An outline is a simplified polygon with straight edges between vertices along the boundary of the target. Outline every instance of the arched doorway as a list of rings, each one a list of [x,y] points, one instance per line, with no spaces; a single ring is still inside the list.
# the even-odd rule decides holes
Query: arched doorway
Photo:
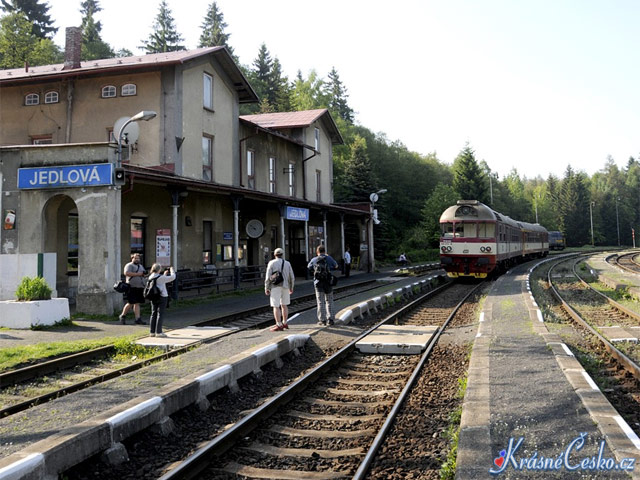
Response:
[[[52,286],[57,290],[58,296],[68,298],[70,304],[74,304],[77,294],[80,250],[79,245],[79,224],[78,211],[75,201],[68,196],[61,194],[52,197],[47,201],[43,209],[42,234],[43,241],[42,250],[46,253],[56,253],[56,285]]]

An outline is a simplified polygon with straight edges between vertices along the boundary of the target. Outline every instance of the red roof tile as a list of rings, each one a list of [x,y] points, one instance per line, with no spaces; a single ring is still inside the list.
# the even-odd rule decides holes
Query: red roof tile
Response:
[[[263,114],[246,115],[240,116],[240,118],[265,128],[282,129],[306,127],[310,125],[323,115],[329,111],[326,109],[311,110],[290,112],[269,113]]]

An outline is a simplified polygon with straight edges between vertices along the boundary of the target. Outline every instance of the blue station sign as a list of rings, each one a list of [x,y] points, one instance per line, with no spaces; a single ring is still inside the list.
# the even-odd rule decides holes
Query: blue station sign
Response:
[[[309,209],[293,207],[289,206],[286,209],[285,219],[291,220],[308,221],[309,219]]]
[[[105,164],[71,165],[46,167],[24,168],[18,169],[18,189],[31,189],[64,188],[107,185],[113,185],[113,166],[110,162]]]

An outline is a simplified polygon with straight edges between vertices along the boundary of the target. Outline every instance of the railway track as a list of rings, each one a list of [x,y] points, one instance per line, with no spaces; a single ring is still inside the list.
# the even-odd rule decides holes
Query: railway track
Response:
[[[204,340],[196,344],[167,351],[143,360],[130,362],[113,360],[116,349],[112,345],[55,359],[12,371],[0,373],[0,418],[15,414],[37,405],[135,371],[154,363],[161,362],[187,352],[208,341]],[[193,326],[223,326],[233,330],[226,335],[253,328],[262,328],[272,322],[272,309],[268,307],[261,307],[199,322]],[[375,281],[366,281],[335,289],[335,299],[343,298],[361,293],[379,287],[379,283]],[[316,307],[315,295],[306,295],[296,299],[290,306],[290,316]],[[223,339],[224,335],[210,340],[215,342]]]
[[[595,299],[598,305],[609,304],[609,299],[598,299],[599,291],[594,298],[592,293],[585,294],[584,301],[577,288],[571,288],[572,296],[568,299],[563,296],[563,283],[583,282],[584,278],[578,280],[578,269],[564,260],[559,260],[565,264],[539,263],[532,276],[532,290],[536,300],[545,313],[545,321],[549,330],[559,334],[570,350],[577,358],[605,396],[636,434],[640,436],[640,381],[637,375],[637,343],[628,341],[616,342],[602,334],[601,330],[589,324],[589,318],[583,318],[578,311],[586,302],[587,298]],[[587,309],[598,309],[592,303]],[[570,303],[574,299],[578,302]],[[572,276],[574,281],[569,281]]]
[[[640,327],[640,315],[628,309],[591,287],[578,273],[576,266],[582,259],[580,258],[571,260],[572,264],[569,268],[565,267],[565,271],[571,271],[574,281],[568,280],[565,274],[563,283],[554,282],[553,271],[559,264],[552,266],[548,273],[548,280],[551,290],[569,316],[579,325],[599,340],[601,344],[620,364],[624,368],[640,381],[640,351],[635,348],[627,348],[627,353],[632,352],[630,356],[624,353],[612,343],[619,343],[616,334]],[[623,338],[627,342],[631,341],[637,345],[638,338],[628,334]]]
[[[626,271],[637,274],[640,274],[640,265],[637,260],[638,254],[637,252],[633,252],[620,255],[616,254],[611,256],[607,260],[614,265],[617,266]]]
[[[416,300],[380,322],[300,379],[213,439],[184,461],[174,465],[161,479],[166,480],[178,478],[246,478],[301,479],[364,478],[395,417],[420,374],[440,336],[464,301],[477,287],[457,284],[436,296],[432,292]],[[391,355],[366,355],[356,350],[356,342],[380,326],[389,323],[404,325],[430,325],[438,327],[423,356]]]

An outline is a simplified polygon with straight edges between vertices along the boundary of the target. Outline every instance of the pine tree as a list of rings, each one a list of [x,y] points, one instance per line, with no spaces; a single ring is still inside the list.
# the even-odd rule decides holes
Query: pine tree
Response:
[[[0,18],[0,68],[6,69],[23,67],[25,63],[34,66],[60,63],[62,55],[60,51],[49,38],[38,38],[32,31],[32,25],[23,12],[17,11]]]
[[[483,203],[487,203],[487,187],[481,170],[474,156],[474,152],[468,144],[467,144],[454,161],[453,169],[454,173],[453,186],[461,199],[472,200],[478,200]]]
[[[217,4],[214,0],[209,6],[204,21],[201,26],[202,32],[200,36],[198,48],[204,47],[225,46],[233,56],[233,50],[229,43],[230,34],[225,33],[225,29],[228,25],[224,20],[224,15],[218,8]]]
[[[83,37],[82,53],[81,56],[82,60],[91,60],[109,58],[114,57],[114,51],[107,43],[103,41],[100,35],[102,27],[101,22],[95,20],[95,14],[102,10],[98,0],[83,0],[81,4],[82,21],[81,26]]]
[[[367,152],[367,145],[366,141],[363,137],[356,135],[351,145],[351,155],[345,160],[343,168],[345,195],[345,201],[352,202],[358,202],[369,201],[369,195],[377,190],[377,181],[374,174],[369,156]]]
[[[328,100],[323,91],[324,82],[313,69],[306,80],[302,78],[301,73],[298,73],[298,77],[294,83],[291,92],[290,98],[293,109],[297,111],[324,108],[328,108]]]
[[[580,246],[591,243],[590,226],[590,218],[589,205],[591,201],[586,185],[584,174],[580,173],[574,173],[571,167],[568,165],[560,190],[559,201],[560,199],[559,207],[561,222],[561,231],[563,231],[566,237],[567,246]]]
[[[171,10],[167,6],[166,0],[162,0],[159,7],[159,11],[152,27],[153,31],[147,40],[142,40],[144,45],[140,47],[145,49],[147,54],[185,50],[185,46],[179,44],[184,38],[177,32]]]
[[[349,106],[347,101],[348,95],[345,87],[344,87],[334,66],[328,74],[328,81],[325,85],[324,92],[328,98],[329,108],[333,114],[351,124],[354,120],[353,116],[354,112]]]
[[[2,5],[2,9],[8,13],[21,12],[25,14],[32,26],[32,33],[39,38],[50,38],[56,33],[58,29],[52,26],[54,22],[51,19],[48,12],[51,7],[46,3],[41,3],[37,0],[1,0]]]

